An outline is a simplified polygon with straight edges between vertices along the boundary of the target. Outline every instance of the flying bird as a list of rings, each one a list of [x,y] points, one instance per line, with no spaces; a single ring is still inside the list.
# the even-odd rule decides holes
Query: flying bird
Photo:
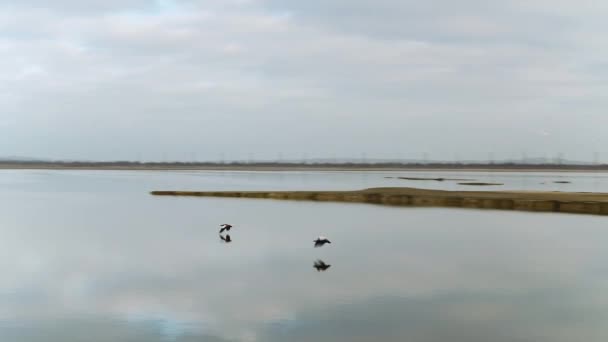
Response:
[[[313,266],[318,272],[322,271],[326,271],[332,265],[328,264],[327,264],[323,261],[319,259],[320,260],[315,261]]]
[[[224,236],[220,234],[219,237],[220,235],[221,240],[222,240],[227,243],[228,243],[232,242],[231,238],[229,234],[226,234],[225,238]]]
[[[331,243],[327,238],[323,236],[320,236],[315,240],[312,241],[315,243],[314,245],[315,249],[317,247],[321,247],[327,243]]]
[[[225,231],[230,231],[230,230],[232,227],[232,225],[227,224],[224,224],[220,225],[221,228],[219,232],[220,232],[220,234]]]

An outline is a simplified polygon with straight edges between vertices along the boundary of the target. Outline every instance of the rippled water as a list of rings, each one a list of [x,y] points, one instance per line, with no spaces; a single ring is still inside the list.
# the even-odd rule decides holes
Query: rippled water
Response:
[[[237,199],[152,197],[147,191],[161,189],[348,189],[391,185],[459,187],[453,182],[407,181],[383,178],[387,176],[428,176],[434,173],[328,173],[0,171],[0,342],[143,341],[436,341],[474,342],[501,341],[604,341],[608,335],[608,225],[605,217],[576,215],[431,208],[401,208],[351,204]],[[502,174],[439,173],[444,177],[504,180],[505,188],[535,189],[539,185],[555,190],[608,191],[605,174]],[[233,223],[232,243],[226,245],[217,237],[219,223]],[[312,241],[319,234],[327,235],[334,243],[315,250]],[[325,272],[317,272],[312,265],[319,258],[332,266]],[[568,179],[570,184],[540,183]]]

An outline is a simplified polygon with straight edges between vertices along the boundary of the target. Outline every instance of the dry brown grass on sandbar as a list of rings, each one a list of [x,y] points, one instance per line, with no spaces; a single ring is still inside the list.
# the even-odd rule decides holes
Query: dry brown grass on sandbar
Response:
[[[153,191],[151,195],[164,196],[230,197],[241,198],[254,198],[284,200],[297,200],[364,203],[405,206],[450,207],[513,210],[608,215],[608,194],[604,193],[560,192],[522,191],[452,191],[393,187],[391,188],[374,188],[352,191]]]

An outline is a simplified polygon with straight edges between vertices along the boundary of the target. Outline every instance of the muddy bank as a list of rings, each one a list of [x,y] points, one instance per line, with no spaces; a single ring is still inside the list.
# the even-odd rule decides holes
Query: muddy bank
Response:
[[[477,182],[461,182],[457,183],[460,185],[479,186],[496,186],[505,185],[502,183],[495,183]]]
[[[474,179],[469,179],[449,178],[435,178],[415,177],[383,177],[385,178],[392,179],[390,178],[397,179],[407,180],[426,181],[441,181],[439,182],[446,181],[474,181]]]
[[[449,191],[394,187],[396,188],[375,188],[353,191],[210,191],[153,191],[151,195],[164,196],[230,197],[237,198],[253,198],[283,200],[296,200],[363,203],[404,206],[449,207],[513,210],[608,215],[608,193],[541,192],[523,191]]]

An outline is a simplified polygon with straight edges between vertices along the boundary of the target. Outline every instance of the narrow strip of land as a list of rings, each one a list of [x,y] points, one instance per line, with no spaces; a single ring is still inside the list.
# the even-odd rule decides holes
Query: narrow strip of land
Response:
[[[392,179],[412,180],[421,181],[441,181],[439,182],[446,181],[474,181],[474,179],[453,178],[437,178],[417,177],[385,177],[383,178]]]
[[[134,171],[138,170],[147,171],[271,171],[402,171],[416,171],[501,172],[600,172],[604,173],[608,172],[608,165],[562,165],[544,164],[540,165],[512,164],[416,164],[381,163],[356,164],[342,163],[323,163],[307,164],[277,163],[197,163],[161,162],[155,163],[149,162],[145,163],[131,162],[14,162],[0,161],[0,170],[93,170]],[[404,179],[415,180],[456,180],[458,179],[428,178],[403,177]]]
[[[514,191],[450,191],[395,187],[393,188],[374,188],[352,191],[152,191],[151,195],[164,196],[230,197],[243,198],[257,198],[281,200],[297,200],[343,202],[353,202],[403,206],[419,206],[475,208],[513,210],[608,215],[608,193]]]

